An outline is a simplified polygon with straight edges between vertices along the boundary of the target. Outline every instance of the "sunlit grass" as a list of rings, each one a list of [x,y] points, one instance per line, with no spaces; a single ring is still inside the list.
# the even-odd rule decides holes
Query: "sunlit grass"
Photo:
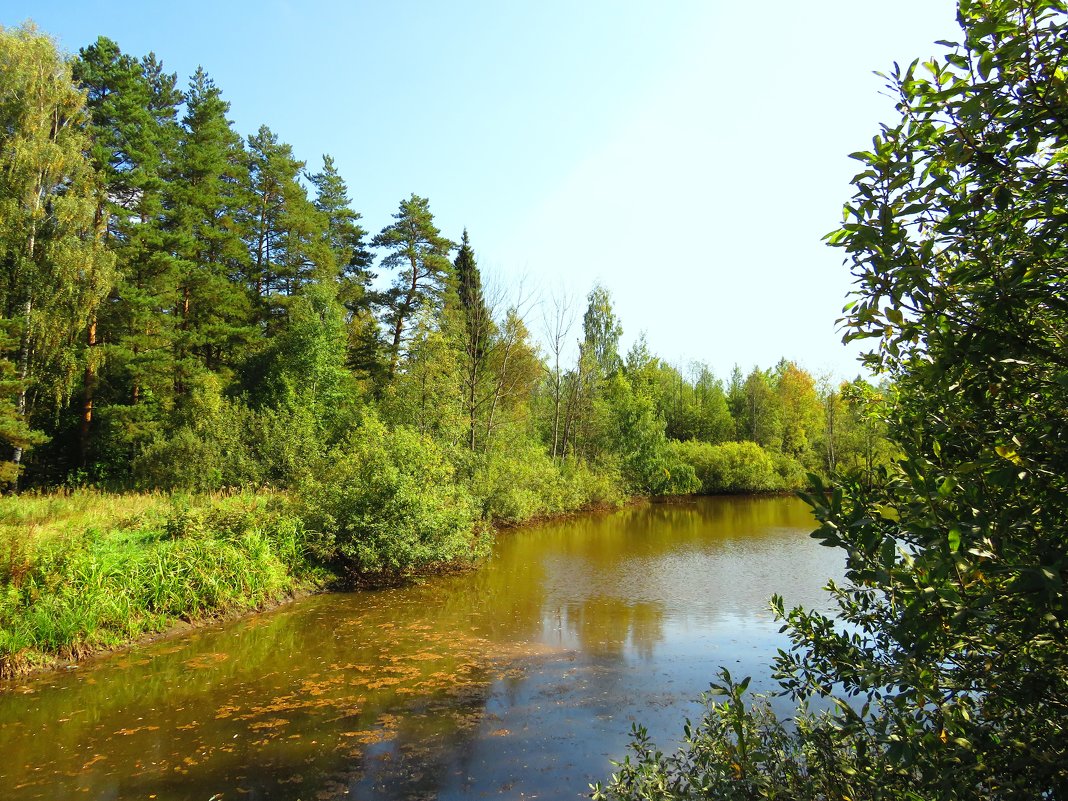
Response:
[[[70,494],[30,495],[0,499],[0,676],[9,676],[55,659],[74,658],[167,628],[176,622],[261,607],[285,596],[313,578],[305,554],[305,534],[301,522],[288,512],[282,497],[253,493],[197,498],[79,492]]]

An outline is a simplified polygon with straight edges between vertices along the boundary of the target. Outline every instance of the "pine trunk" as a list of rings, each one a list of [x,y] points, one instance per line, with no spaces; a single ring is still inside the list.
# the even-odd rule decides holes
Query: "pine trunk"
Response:
[[[94,314],[89,323],[86,340],[87,348],[86,363],[83,381],[83,402],[81,414],[79,449],[81,466],[86,467],[88,460],[88,455],[90,444],[96,376],[92,352],[97,343],[97,322]]]

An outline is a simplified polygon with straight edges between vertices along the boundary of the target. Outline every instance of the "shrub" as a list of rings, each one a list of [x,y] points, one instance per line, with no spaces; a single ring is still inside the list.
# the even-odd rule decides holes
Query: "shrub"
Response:
[[[300,491],[304,518],[309,528],[317,532],[321,546],[346,569],[358,575],[375,574],[401,575],[415,569],[471,558],[481,552],[479,540],[474,536],[475,504],[467,491],[453,482],[453,468],[436,442],[404,426],[389,430],[379,419],[369,415],[329,456],[328,465],[318,477],[306,480]]]
[[[776,491],[784,488],[784,484],[771,455],[755,442],[731,442],[715,445],[697,441],[673,442],[670,449],[677,459],[692,466],[700,487],[699,491],[704,494],[761,492]]]

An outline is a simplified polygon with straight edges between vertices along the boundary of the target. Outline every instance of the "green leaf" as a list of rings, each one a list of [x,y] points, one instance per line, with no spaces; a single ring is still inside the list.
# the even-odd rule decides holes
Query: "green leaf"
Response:
[[[948,539],[951,552],[955,553],[959,551],[961,543],[961,530],[957,527],[953,527],[949,532]]]
[[[994,192],[994,200],[997,208],[1002,211],[1006,210],[1011,205],[1013,198],[1012,190],[1009,187],[1002,185]]]
[[[984,81],[988,79],[994,65],[994,52],[987,50],[980,56],[978,64],[978,69],[980,76]]]
[[[878,514],[884,519],[897,522],[900,521],[900,515],[897,509],[885,504],[878,504],[875,508]]]

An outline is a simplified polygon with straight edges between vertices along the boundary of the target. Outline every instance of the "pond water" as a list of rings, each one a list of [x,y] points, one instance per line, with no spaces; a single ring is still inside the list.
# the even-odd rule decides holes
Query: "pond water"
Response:
[[[200,630],[110,656],[0,692],[0,797],[7,799],[226,799],[336,799],[580,798],[611,772],[610,759],[623,757],[633,721],[645,724],[661,747],[677,743],[684,717],[698,712],[695,700],[724,665],[737,677],[753,675],[753,689],[770,689],[769,660],[785,641],[766,606],[773,591],[784,595],[788,605],[826,606],[822,586],[842,573],[842,557],[807,537],[814,524],[806,506],[793,498],[719,497],[672,504],[650,504],[502,533],[489,562],[474,572],[438,577],[398,590],[314,596],[265,614]]]

